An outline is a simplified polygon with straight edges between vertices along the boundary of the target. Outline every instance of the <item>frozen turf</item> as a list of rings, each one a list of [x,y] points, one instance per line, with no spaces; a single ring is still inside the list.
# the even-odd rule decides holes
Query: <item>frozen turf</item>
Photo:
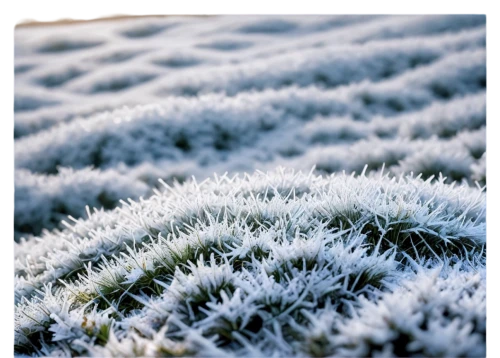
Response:
[[[15,348],[18,355],[169,356],[485,356],[485,293],[486,77],[485,18],[481,16],[236,16],[232,17],[164,17],[17,29],[15,36]]]

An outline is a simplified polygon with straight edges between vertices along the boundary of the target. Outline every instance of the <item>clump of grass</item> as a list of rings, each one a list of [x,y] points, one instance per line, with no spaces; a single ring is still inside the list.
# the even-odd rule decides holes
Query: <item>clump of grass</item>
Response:
[[[389,324],[386,338],[378,343],[360,339],[362,349],[352,343],[346,330],[361,315],[376,313],[386,297],[397,297],[401,283],[424,275],[431,268],[442,267],[442,273],[455,264],[458,277],[469,269],[482,267],[485,257],[485,197],[481,189],[446,184],[445,178],[398,177],[337,174],[323,177],[280,169],[273,172],[234,177],[224,176],[198,183],[194,181],[169,186],[149,199],[136,202],[131,200],[118,209],[90,214],[88,220],[78,220],[68,230],[51,234],[41,247],[26,241],[19,246],[29,245],[33,251],[20,251],[16,258],[16,353],[48,355],[122,354],[143,355],[153,353],[157,355],[242,354],[326,355],[377,352],[392,344],[394,354],[411,353],[419,338],[410,331]],[[425,331],[438,335],[441,329],[434,324],[451,318],[430,313]],[[481,345],[483,335],[463,336],[466,353],[473,341]],[[438,356],[443,351],[428,349],[417,352]],[[479,310],[473,327],[481,324]],[[475,286],[470,286],[467,292],[476,296]],[[36,256],[33,247],[40,251]]]

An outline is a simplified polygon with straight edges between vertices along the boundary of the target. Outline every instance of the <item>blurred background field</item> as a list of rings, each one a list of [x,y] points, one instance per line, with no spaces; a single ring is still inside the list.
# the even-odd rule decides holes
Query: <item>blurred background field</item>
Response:
[[[122,20],[129,19],[137,19],[143,17],[162,17],[175,15],[176,16],[202,16],[206,15],[215,10],[209,9],[196,9],[192,8],[180,9],[131,9],[127,8],[119,9],[109,9],[101,8],[96,10],[96,16],[18,16],[16,22],[16,28],[39,26],[49,26],[66,25],[79,24],[87,22],[100,21]]]
[[[43,229],[61,228],[60,221],[70,215],[76,218],[85,216],[85,205],[109,210],[117,206],[120,199],[151,195],[159,177],[168,182],[185,181],[193,175],[201,180],[215,173],[267,170],[280,165],[327,174],[344,170],[360,172],[367,163],[369,172],[384,169],[395,174],[414,172],[427,177],[441,173],[451,181],[486,184],[486,108],[485,17],[476,15],[448,16],[357,16],[185,16],[122,18],[111,21],[79,22],[54,26],[19,26],[15,32],[15,237],[40,235]]]
[[[393,16],[389,15],[267,16],[150,16],[144,13],[137,18],[121,14],[118,21],[94,21],[69,25],[32,27],[21,21],[16,31],[15,65],[14,132],[16,155],[16,179],[14,207],[16,236],[40,234],[42,229],[61,228],[60,220],[70,215],[78,218],[85,214],[85,205],[109,210],[119,205],[119,199],[151,195],[159,177],[168,182],[188,180],[191,176],[202,179],[217,173],[274,169],[280,165],[327,174],[344,170],[361,172],[366,163],[368,172],[377,172],[384,168],[396,174],[413,172],[422,173],[425,178],[442,173],[451,181],[486,184],[486,123],[487,115],[486,76],[486,15]]]

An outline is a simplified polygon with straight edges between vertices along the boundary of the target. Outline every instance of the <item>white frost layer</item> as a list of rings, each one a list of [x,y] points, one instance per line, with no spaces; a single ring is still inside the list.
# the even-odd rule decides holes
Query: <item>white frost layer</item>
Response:
[[[16,29],[15,40],[15,252],[15,354],[46,356],[338,356],[482,356],[485,351],[485,192],[473,184],[486,185],[486,39],[485,16],[227,16],[144,18],[63,26]],[[280,165],[303,170],[308,174],[273,169]],[[235,172],[252,172],[257,169],[271,172],[233,177]],[[158,177],[170,184],[164,193]]]
[[[327,177],[281,170],[241,177],[221,177],[199,183],[191,183],[170,187],[147,200],[132,202],[112,212],[100,211],[59,233],[48,233],[39,240],[29,240],[16,245],[16,344],[28,350],[33,349],[29,342],[41,332],[53,332],[52,341],[81,354],[95,351],[105,355],[116,349],[112,336],[134,347],[136,330],[151,340],[164,324],[181,329],[172,336],[184,337],[177,348],[196,353],[200,349],[191,335],[199,335],[203,342],[214,334],[225,333],[213,345],[225,353],[243,349],[242,342],[233,331],[253,342],[258,349],[294,355],[311,348],[307,342],[295,342],[290,331],[278,338],[284,342],[275,346],[272,331],[278,323],[298,332],[304,329],[305,319],[322,311],[342,312],[343,320],[357,317],[352,311],[364,296],[377,306],[369,310],[377,315],[379,296],[399,287],[399,282],[428,267],[440,267],[445,271],[451,263],[461,272],[484,265],[485,225],[485,194],[478,189],[411,177],[400,178],[339,175]],[[470,344],[455,348],[467,352],[483,349],[483,328],[472,326],[468,331],[461,331]],[[450,320],[439,312],[429,318],[429,335],[442,328],[437,322]],[[104,348],[94,344],[102,329],[114,331]],[[389,346],[397,337],[388,332],[381,342],[364,349],[379,349],[380,344]],[[464,317],[464,321],[475,320],[481,323],[483,311],[479,309],[478,316]],[[405,349],[423,349],[417,344],[408,344]],[[162,343],[151,343],[151,349],[160,350]],[[335,350],[353,346],[345,344],[331,349]],[[52,343],[46,341],[43,347],[53,349]],[[435,352],[430,344],[425,352]],[[478,333],[467,336],[476,327]],[[84,316],[91,309],[92,316]]]

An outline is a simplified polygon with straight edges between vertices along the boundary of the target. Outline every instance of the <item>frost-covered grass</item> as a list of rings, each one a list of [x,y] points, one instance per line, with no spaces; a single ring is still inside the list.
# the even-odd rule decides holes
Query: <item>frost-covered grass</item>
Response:
[[[478,82],[485,77],[485,51],[462,54],[425,69],[420,73],[412,73],[381,84],[354,85],[347,88],[325,92],[314,88],[302,90],[292,89],[283,93],[267,92],[230,98],[214,95],[192,99],[171,97],[161,105],[150,105],[100,114],[80,121],[74,121],[31,136],[22,138],[17,141],[15,150],[17,167],[29,167],[34,171],[53,172],[57,165],[83,166],[87,165],[108,166],[121,161],[131,165],[146,161],[162,159],[176,159],[185,152],[200,148],[223,150],[234,149],[259,137],[274,134],[290,122],[305,121],[313,114],[338,115],[349,113],[361,120],[370,115],[383,114],[390,116],[395,113],[417,109],[436,99],[435,90],[446,91],[448,97],[482,90]],[[402,93],[391,88],[399,85],[414,85],[419,91]],[[314,96],[315,92],[321,92],[320,97]],[[115,130],[120,123],[120,131]],[[439,75],[439,79],[431,77]]]
[[[16,203],[15,210],[16,223],[15,223],[16,237],[25,233],[41,234],[42,229],[53,227],[69,215],[78,217],[85,216],[85,206],[96,207],[103,207],[108,210],[116,207],[121,199],[124,191],[128,192],[131,196],[138,197],[148,193],[148,186],[143,182],[135,181],[112,170],[102,173],[88,168],[83,170],[61,169],[58,176],[47,176],[34,173],[24,169],[15,170],[15,199]],[[79,191],[74,191],[76,186]]]
[[[236,16],[143,18],[52,27],[15,29],[15,351],[17,355],[54,356],[342,356],[405,356],[476,357],[485,355],[486,171],[486,37],[485,16]]]
[[[434,180],[409,177],[391,178],[388,174],[377,177],[338,175],[324,177],[281,170],[241,177],[221,177],[199,183],[170,186],[149,199],[126,204],[111,212],[96,212],[87,220],[80,220],[63,231],[20,243],[16,249],[16,345],[18,352],[50,354],[60,351],[72,354],[121,355],[162,355],[171,351],[189,354],[299,355],[321,349],[329,354],[347,351],[390,349],[400,329],[410,336],[405,352],[422,350],[432,355],[441,354],[439,344],[420,346],[427,335],[441,334],[441,322],[457,329],[454,317],[431,309],[428,326],[406,324],[401,329],[388,323],[381,338],[356,338],[348,327],[358,315],[367,315],[376,321],[387,300],[398,300],[398,295],[413,295],[398,288],[404,282],[426,277],[432,268],[435,280],[454,268],[457,279],[485,264],[485,197],[483,192],[465,185],[456,187]],[[460,326],[463,346],[450,348],[467,354],[484,350],[483,310],[468,313],[456,309],[467,328]],[[473,289],[460,293],[445,286],[454,295],[483,304],[484,297]],[[303,331],[315,332],[324,328],[334,332],[325,336],[329,346],[317,345],[318,337],[303,335]],[[329,328],[315,321],[322,315],[337,317]],[[421,310],[408,300],[405,315],[416,314]],[[440,303],[446,307],[455,303],[454,296]],[[414,336],[404,330],[418,330],[422,336]]]

